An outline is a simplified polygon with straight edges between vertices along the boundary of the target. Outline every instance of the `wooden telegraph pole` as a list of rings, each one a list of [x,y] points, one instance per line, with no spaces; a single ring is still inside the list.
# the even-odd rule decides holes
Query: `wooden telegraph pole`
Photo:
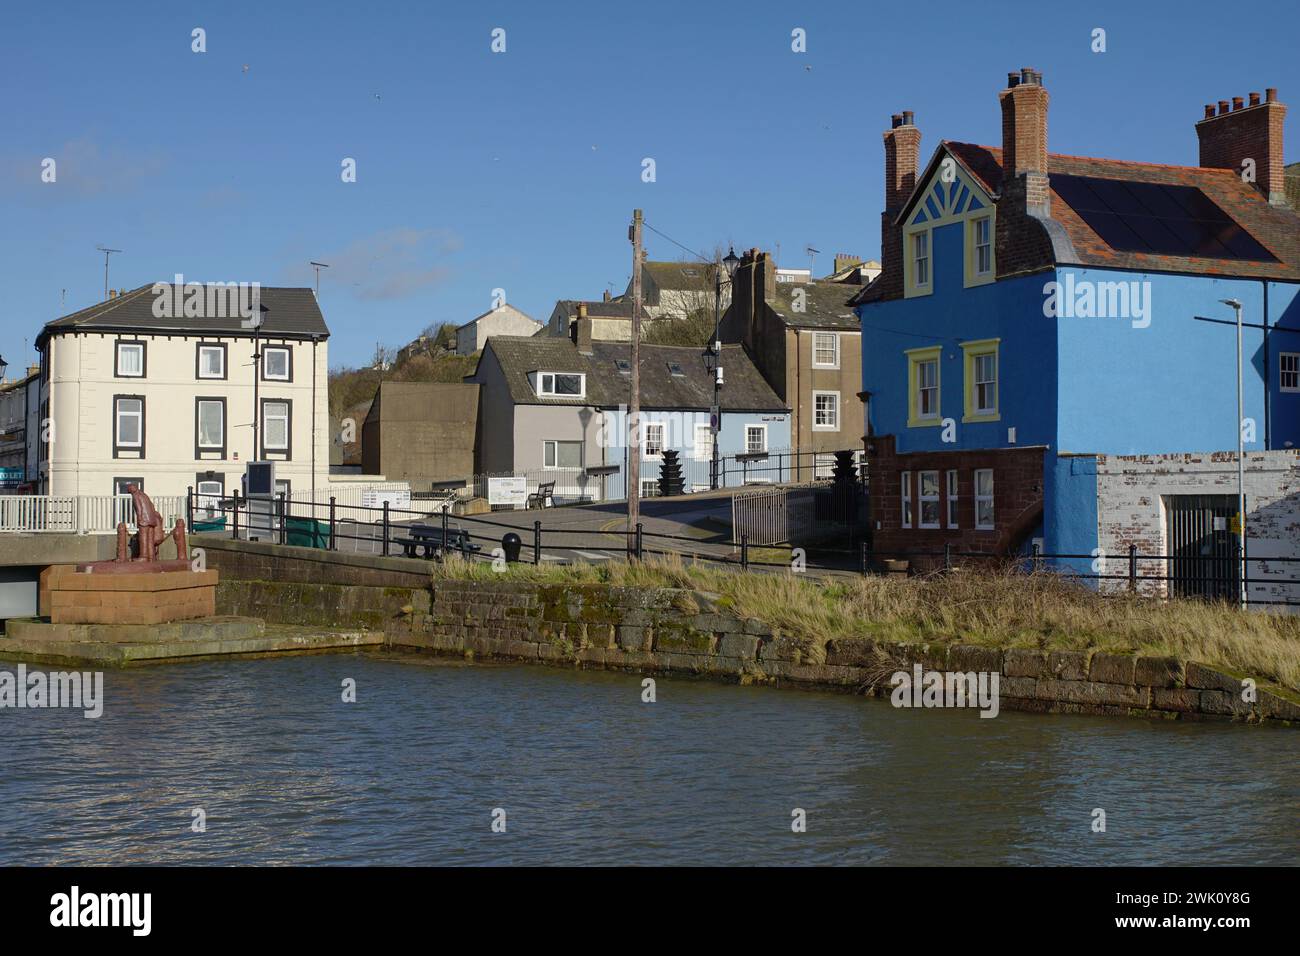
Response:
[[[632,536],[639,522],[640,468],[640,444],[639,349],[642,296],[642,228],[643,214],[641,209],[636,209],[629,230],[629,237],[633,245],[633,262],[632,285],[633,306],[631,336],[629,423],[628,433],[629,451],[627,502],[627,526],[629,549],[634,549]]]

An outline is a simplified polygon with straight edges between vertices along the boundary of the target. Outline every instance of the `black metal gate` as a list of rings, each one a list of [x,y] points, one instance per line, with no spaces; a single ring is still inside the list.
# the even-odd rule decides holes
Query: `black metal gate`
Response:
[[[1170,593],[1175,596],[1234,601],[1239,597],[1239,565],[1234,524],[1238,501],[1235,495],[1173,495],[1166,498],[1168,525]]]

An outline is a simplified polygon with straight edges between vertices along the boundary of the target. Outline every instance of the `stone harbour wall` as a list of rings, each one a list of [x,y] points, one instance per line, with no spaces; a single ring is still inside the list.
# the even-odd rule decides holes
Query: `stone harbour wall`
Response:
[[[1300,722],[1300,703],[1286,692],[1259,687],[1254,703],[1242,701],[1242,678],[1193,662],[1086,651],[1048,651],[949,644],[882,643],[863,638],[832,641],[824,649],[757,620],[744,620],[730,613],[711,595],[669,589],[651,590],[600,585],[556,586],[508,582],[434,581],[427,612],[407,613],[386,632],[389,647],[464,656],[695,675],[740,682],[821,686],[888,697],[892,673],[920,664],[927,670],[1000,673],[1000,708],[1049,713]]]

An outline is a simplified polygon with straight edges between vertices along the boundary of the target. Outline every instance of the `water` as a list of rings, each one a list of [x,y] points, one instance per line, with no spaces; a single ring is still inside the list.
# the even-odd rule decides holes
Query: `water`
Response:
[[[969,712],[896,710],[884,701],[827,693],[742,687],[660,677],[656,703],[645,704],[638,675],[519,666],[465,666],[428,659],[337,655],[150,667],[105,673],[105,714],[95,721],[69,711],[0,710],[0,863],[409,864],[683,863],[688,864],[1294,864],[1300,857],[1300,735],[1295,730],[1105,718],[1043,717],[1006,712],[991,721]],[[357,703],[341,702],[343,679],[356,679]],[[1105,809],[1107,833],[1091,832],[1093,808]],[[191,832],[193,808],[206,810],[206,833]],[[491,832],[493,808],[506,810],[506,833]],[[795,807],[807,812],[807,833],[790,830]]]

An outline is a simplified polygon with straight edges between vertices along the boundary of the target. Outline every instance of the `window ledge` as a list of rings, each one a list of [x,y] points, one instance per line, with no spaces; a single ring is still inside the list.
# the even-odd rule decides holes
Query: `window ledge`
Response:
[[[942,416],[933,418],[919,419],[909,419],[907,423],[907,427],[940,427],[943,422]]]
[[[1000,412],[993,412],[991,413],[980,413],[963,415],[962,423],[986,423],[997,422],[1001,420]]]

